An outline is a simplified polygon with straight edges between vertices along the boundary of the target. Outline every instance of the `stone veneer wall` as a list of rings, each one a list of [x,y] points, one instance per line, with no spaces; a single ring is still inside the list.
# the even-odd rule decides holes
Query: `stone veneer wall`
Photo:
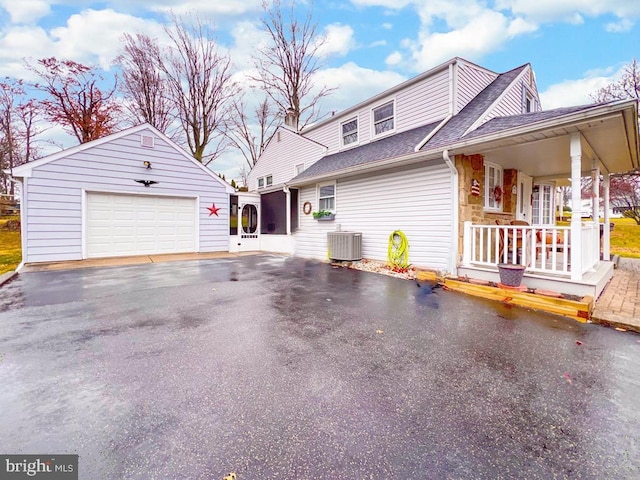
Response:
[[[459,227],[458,250],[462,256],[464,228],[464,221],[470,221],[476,224],[495,224],[497,220],[506,224],[515,219],[517,195],[512,192],[517,190],[517,169],[504,169],[503,174],[503,190],[502,213],[496,212],[485,212],[483,206],[484,184],[484,157],[478,153],[473,155],[455,155],[455,165],[458,171],[459,187]],[[473,178],[480,183],[480,196],[472,195],[471,188]]]

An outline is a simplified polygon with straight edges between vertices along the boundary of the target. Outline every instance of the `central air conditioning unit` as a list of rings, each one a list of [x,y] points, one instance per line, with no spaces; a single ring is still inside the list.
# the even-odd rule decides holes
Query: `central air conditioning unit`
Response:
[[[342,261],[354,261],[361,260],[362,256],[362,234],[359,232],[336,231],[327,233],[328,247],[328,255],[330,259]]]

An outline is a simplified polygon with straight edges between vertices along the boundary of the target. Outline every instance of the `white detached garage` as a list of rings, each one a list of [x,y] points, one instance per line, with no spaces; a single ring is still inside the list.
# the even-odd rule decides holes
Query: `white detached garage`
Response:
[[[51,155],[14,169],[13,177],[21,183],[21,208],[23,263],[46,262],[133,255],[228,251],[229,196],[235,190],[153,127],[145,124]]]

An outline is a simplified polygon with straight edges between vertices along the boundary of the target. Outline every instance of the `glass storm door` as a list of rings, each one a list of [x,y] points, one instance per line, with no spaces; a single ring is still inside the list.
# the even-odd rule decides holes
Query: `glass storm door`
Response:
[[[239,219],[238,217],[239,233],[240,238],[239,241],[239,251],[256,251],[260,249],[259,232],[259,206],[252,203],[244,203],[238,211]]]

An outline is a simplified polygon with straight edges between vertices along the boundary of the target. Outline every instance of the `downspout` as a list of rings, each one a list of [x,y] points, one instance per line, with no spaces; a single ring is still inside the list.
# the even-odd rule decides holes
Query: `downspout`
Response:
[[[16,271],[19,272],[24,267],[27,262],[27,257],[28,253],[27,246],[27,235],[28,213],[26,207],[27,203],[26,200],[28,192],[27,191],[27,175],[21,179],[21,182],[16,179],[14,180],[20,183],[20,211],[21,233],[21,240],[22,256],[20,264],[17,266]]]
[[[451,171],[451,187],[452,197],[451,208],[452,232],[451,253],[449,257],[449,273],[457,274],[457,268],[459,253],[459,175],[454,163],[449,156],[449,150],[443,150],[443,159]]]

